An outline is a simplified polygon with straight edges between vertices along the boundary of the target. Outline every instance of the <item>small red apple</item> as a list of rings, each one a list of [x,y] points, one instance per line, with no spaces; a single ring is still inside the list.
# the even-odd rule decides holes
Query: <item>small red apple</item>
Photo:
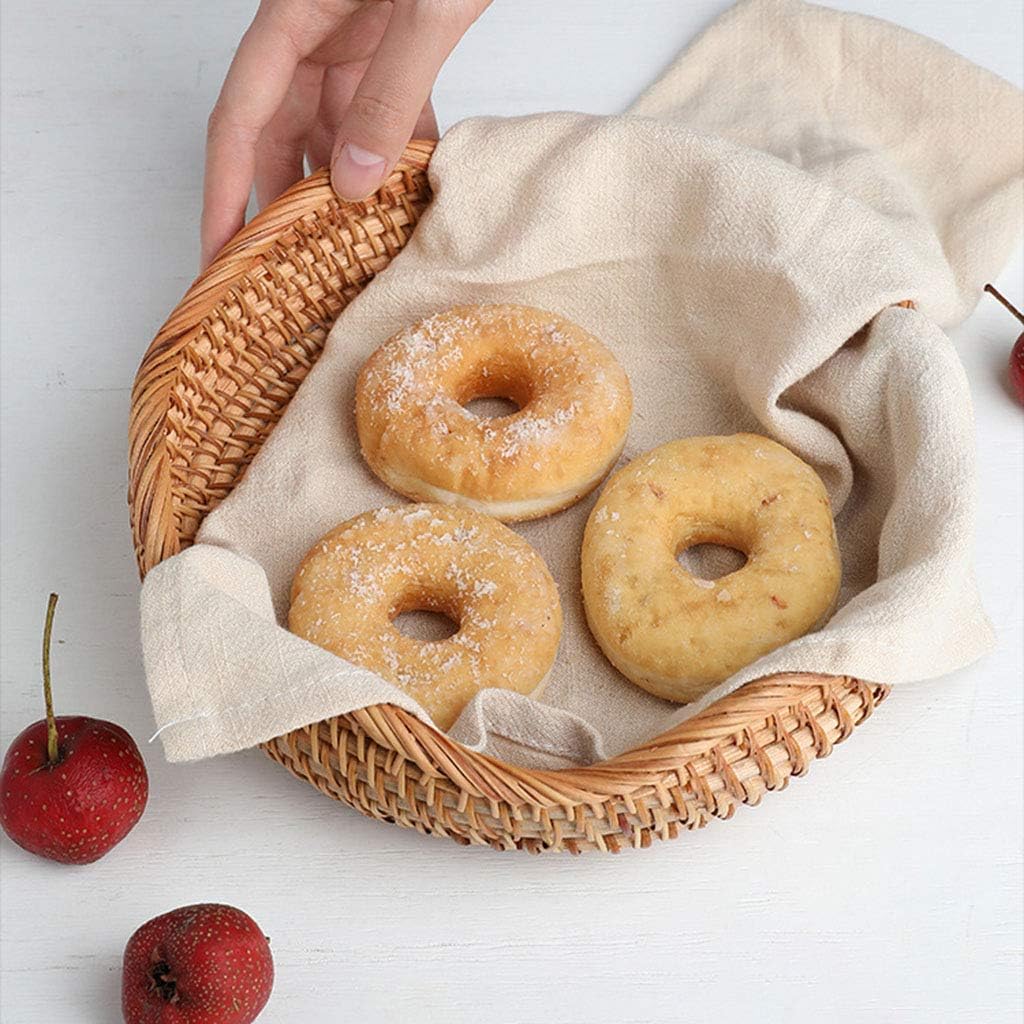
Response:
[[[1024,405],[1024,331],[1018,337],[1011,352],[1008,372],[1010,381],[1019,402]]]
[[[139,750],[129,734],[113,723],[81,716],[54,717],[50,675],[50,643],[57,595],[50,594],[43,640],[43,671],[46,718],[27,727],[10,745],[0,772],[0,824],[11,840],[31,852],[63,863],[84,864],[99,859],[122,840],[140,819],[148,799],[148,777]]]
[[[122,1008],[125,1024],[249,1024],[257,1018],[271,995],[274,973],[268,940],[254,920],[236,908],[218,904],[197,904],[173,910],[144,923],[129,939],[124,953],[122,983]]]
[[[1024,404],[1024,331],[1018,337],[1011,351],[1008,368],[1008,374],[1010,382],[1018,401]],[[991,284],[987,284],[984,290],[991,294],[1024,325],[1024,315],[999,292]]]

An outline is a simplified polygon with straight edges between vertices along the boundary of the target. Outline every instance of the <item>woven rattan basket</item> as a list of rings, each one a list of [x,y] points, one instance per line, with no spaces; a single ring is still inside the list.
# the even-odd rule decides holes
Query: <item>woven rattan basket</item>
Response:
[[[888,687],[845,677],[790,673],[752,682],[689,721],[636,749],[600,764],[563,771],[533,771],[470,751],[396,706],[376,706],[297,729],[263,745],[270,757],[324,793],[373,817],[465,843],[488,844],[497,849],[618,851],[624,846],[642,847],[731,814],[739,803],[757,804],[766,790],[780,789],[852,732],[888,693]],[[232,490],[320,353],[331,325],[346,305],[401,250],[431,197],[426,169],[434,143],[414,141],[380,192],[364,203],[346,204],[334,197],[326,172],[316,173],[290,190],[239,233],[190,289],[151,344],[136,377],[131,406],[129,500],[136,554],[142,573],[190,544],[204,516]]]

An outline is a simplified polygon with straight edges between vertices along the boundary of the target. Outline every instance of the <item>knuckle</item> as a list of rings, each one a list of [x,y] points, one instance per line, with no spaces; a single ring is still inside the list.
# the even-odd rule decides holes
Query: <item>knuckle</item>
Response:
[[[264,28],[274,35],[280,44],[290,49],[298,56],[302,56],[301,37],[299,29],[305,22],[302,12],[297,10],[291,0],[278,0],[278,2],[260,7],[253,24],[254,28]]]
[[[352,100],[349,110],[352,116],[367,127],[376,136],[388,136],[402,128],[406,118],[400,104],[391,98],[378,96],[357,94]]]
[[[478,15],[482,6],[479,0],[407,0],[408,5],[419,15],[436,24],[459,26],[468,26]]]

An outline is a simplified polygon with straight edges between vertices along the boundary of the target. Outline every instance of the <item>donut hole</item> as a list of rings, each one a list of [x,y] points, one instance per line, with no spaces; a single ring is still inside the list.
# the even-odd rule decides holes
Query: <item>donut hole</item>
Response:
[[[460,613],[456,603],[451,596],[423,587],[417,587],[402,596],[392,609],[391,620],[396,630],[407,638],[427,643],[444,641],[460,630]]]
[[[444,612],[427,609],[411,609],[402,612],[395,616],[392,621],[395,628],[405,637],[422,642],[440,642],[456,634],[460,629],[459,623]]]
[[[464,403],[462,407],[479,419],[499,419],[514,415],[520,411],[520,405],[511,398],[500,396],[481,396]]]
[[[456,398],[468,412],[480,419],[500,419],[515,415],[533,399],[533,387],[525,367],[503,358],[471,367],[456,388]]]
[[[716,543],[697,543],[682,547],[676,554],[676,561],[687,572],[698,579],[715,580],[737,571],[745,566],[748,560],[746,553],[737,548]]]

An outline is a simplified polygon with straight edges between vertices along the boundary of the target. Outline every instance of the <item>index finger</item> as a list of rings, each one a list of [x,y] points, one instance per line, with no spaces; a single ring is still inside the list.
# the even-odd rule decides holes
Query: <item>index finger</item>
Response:
[[[487,5],[487,0],[461,0],[447,3],[395,0],[393,11],[381,41],[351,101],[339,130],[332,157],[331,181],[339,197],[350,200],[362,200],[375,191],[399,159],[428,101],[439,71],[455,45]]]

